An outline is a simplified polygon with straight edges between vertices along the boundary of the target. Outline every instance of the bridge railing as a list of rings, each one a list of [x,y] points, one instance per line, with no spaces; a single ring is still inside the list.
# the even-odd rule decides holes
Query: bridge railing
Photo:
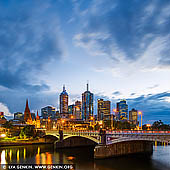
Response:
[[[121,134],[119,135],[123,134],[121,135],[125,134],[123,135],[128,134],[147,134],[152,135],[150,134],[157,135],[170,135],[170,131],[150,131],[152,130],[146,131],[147,130],[143,131],[145,130],[133,131],[134,130],[130,131],[126,131],[122,130],[124,131],[120,130],[121,131],[115,130],[117,131],[106,131],[106,134],[116,134],[114,135],[119,134],[117,135]],[[74,131],[67,130],[63,130],[63,133],[66,134],[74,134],[78,135],[76,134],[87,135],[93,135],[91,136],[99,135],[99,131],[88,131],[82,130],[84,131],[80,131],[72,130]],[[57,133],[60,131],[56,130],[50,130],[45,132],[52,133]]]

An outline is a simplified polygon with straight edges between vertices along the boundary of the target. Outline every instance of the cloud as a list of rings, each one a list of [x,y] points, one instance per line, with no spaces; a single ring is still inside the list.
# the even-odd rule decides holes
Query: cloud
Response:
[[[8,108],[4,103],[0,103],[0,112],[4,112],[4,115],[8,117],[11,116],[13,116],[10,112]]]
[[[127,0],[126,2],[122,1],[115,0],[114,2],[111,0],[101,0],[99,1],[93,0],[91,4],[89,4],[88,9],[88,15],[82,19],[82,23],[87,23],[82,25],[82,30],[77,34],[74,37],[75,44],[86,49],[92,55],[105,55],[117,62],[114,63],[125,61],[135,62],[141,58],[145,58],[145,60],[149,62],[154,60],[154,66],[158,66],[163,67],[170,65],[169,57],[170,46],[169,48],[170,38],[170,22],[169,18],[170,14],[169,11],[170,3],[167,1],[162,2],[161,0],[155,1],[149,1],[145,0],[141,1],[135,1]],[[108,4],[105,8],[104,4]]]
[[[153,89],[158,87],[160,85],[156,84],[150,87],[147,88],[149,89]]]
[[[111,94],[115,95],[121,95],[121,92],[117,91],[116,91]]]
[[[128,105],[129,105],[129,109],[133,108],[133,107],[139,110],[141,110],[143,111],[144,121],[146,122],[150,119],[152,119],[152,121],[161,120],[166,121],[164,122],[170,123],[169,114],[170,116],[170,103],[169,105],[170,92],[164,92],[155,94],[142,95],[140,96],[135,98],[127,99]]]
[[[9,1],[7,8],[4,3],[0,2],[0,67],[0,85],[12,89],[18,89],[22,90],[35,91],[48,90],[49,86],[45,82],[41,82],[40,76],[50,63],[55,62],[61,59],[62,53],[62,48],[59,33],[59,23],[58,18],[55,12],[51,9],[52,7],[49,1],[44,2],[37,0],[39,1],[17,1],[15,2]],[[39,4],[41,3],[41,7]]]

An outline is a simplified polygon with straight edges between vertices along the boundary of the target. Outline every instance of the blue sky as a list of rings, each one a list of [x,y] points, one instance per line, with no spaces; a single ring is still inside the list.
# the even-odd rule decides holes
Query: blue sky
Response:
[[[0,0],[0,110],[5,111],[6,116],[10,116],[17,111],[24,111],[26,97],[29,99],[31,110],[35,110],[48,105],[58,106],[58,96],[62,89],[62,85],[65,84],[70,97],[69,102],[71,105],[76,99],[81,99],[81,94],[85,91],[87,79],[90,83],[90,89],[95,95],[95,100],[101,97],[112,101],[112,107],[115,107],[115,103],[121,99],[127,99],[130,109],[134,107],[139,110],[143,111],[144,122],[149,123],[160,119],[170,124],[170,45],[170,0],[156,0],[152,1],[144,0],[52,0],[14,0]]]

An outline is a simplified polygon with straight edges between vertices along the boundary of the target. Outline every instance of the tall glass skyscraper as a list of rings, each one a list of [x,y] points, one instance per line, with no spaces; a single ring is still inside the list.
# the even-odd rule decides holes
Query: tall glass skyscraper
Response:
[[[88,83],[87,84],[87,91],[85,91],[82,95],[82,119],[86,121],[90,120],[90,117],[93,116],[93,92],[92,94],[89,90]]]
[[[117,109],[119,113],[119,120],[128,120],[128,105],[126,104],[126,100],[122,100],[118,103],[117,104],[118,109],[117,107]]]
[[[68,113],[68,94],[65,89],[65,84],[63,87],[63,90],[61,94],[60,95],[60,113],[63,114]]]

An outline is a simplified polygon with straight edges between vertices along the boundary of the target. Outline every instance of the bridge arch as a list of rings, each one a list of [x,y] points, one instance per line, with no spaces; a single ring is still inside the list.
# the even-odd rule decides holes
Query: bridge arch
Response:
[[[93,142],[97,144],[99,143],[99,140],[93,137],[89,136],[84,136],[72,135],[68,135],[64,137],[64,140],[73,139],[78,138],[88,140]]]
[[[50,142],[54,143],[54,142],[59,140],[59,136],[57,135],[51,134],[47,134],[42,137],[44,138],[46,142]]]
[[[57,148],[67,148],[76,147],[87,146],[91,146],[95,147],[98,143],[97,139],[90,137],[84,136],[70,135],[66,135],[68,136],[64,136],[63,141],[57,142],[56,145]]]

